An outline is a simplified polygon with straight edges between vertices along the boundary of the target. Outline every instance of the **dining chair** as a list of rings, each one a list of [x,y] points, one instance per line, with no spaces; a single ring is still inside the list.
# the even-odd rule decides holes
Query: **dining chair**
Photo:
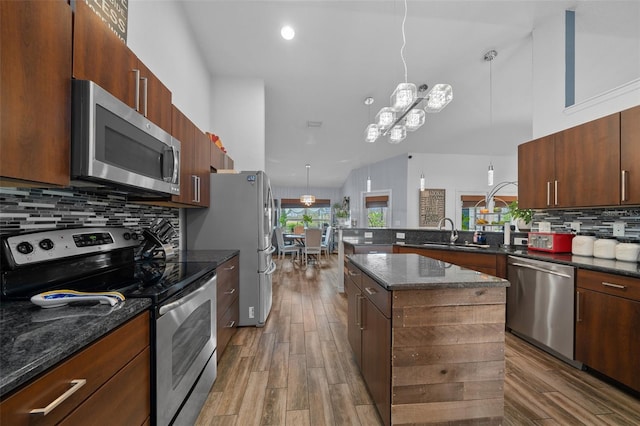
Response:
[[[295,234],[303,234],[304,232],[304,226],[300,225],[294,227],[293,232]]]
[[[321,246],[321,253],[325,253],[326,259],[329,260],[330,248],[330,244],[332,228],[333,227],[329,226],[326,229],[323,240]]]
[[[294,244],[288,244],[290,245],[285,244],[283,233],[283,229],[279,227],[276,230],[276,235],[278,247],[278,259],[285,258],[287,253],[292,253],[291,259],[293,263],[293,261],[295,256],[297,256],[299,252],[299,247]]]
[[[307,229],[305,232],[305,244],[303,249],[304,263],[306,267],[308,264],[308,259],[309,255],[315,255],[318,260],[318,264],[321,264],[320,254],[321,256],[322,229]]]

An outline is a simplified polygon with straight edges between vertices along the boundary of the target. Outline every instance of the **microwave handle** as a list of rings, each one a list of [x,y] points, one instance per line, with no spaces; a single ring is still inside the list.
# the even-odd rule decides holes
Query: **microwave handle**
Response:
[[[173,159],[172,164],[172,168],[169,173],[165,174],[165,169],[163,165],[162,176],[164,181],[168,181],[172,183],[177,184],[178,183],[179,163],[179,159],[178,152],[173,145],[165,149],[163,153],[163,158],[165,158],[170,150]]]

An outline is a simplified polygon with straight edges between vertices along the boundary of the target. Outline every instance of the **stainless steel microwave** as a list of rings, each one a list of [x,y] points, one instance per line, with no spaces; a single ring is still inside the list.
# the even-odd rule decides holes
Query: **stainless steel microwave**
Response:
[[[71,176],[73,181],[87,181],[116,188],[124,188],[124,192],[158,195],[179,195],[180,157],[180,142],[148,119],[91,81],[83,80],[72,80],[72,132],[71,155]]]

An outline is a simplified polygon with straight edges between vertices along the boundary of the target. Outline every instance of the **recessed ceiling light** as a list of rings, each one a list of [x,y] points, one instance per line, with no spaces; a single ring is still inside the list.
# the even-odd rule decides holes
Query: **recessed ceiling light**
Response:
[[[294,29],[290,26],[287,25],[282,27],[281,32],[281,36],[286,40],[291,40],[295,37],[295,33]]]

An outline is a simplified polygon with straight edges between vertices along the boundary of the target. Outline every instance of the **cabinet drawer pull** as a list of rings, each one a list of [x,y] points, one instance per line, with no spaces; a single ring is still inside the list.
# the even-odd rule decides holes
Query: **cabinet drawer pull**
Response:
[[[370,287],[365,287],[365,291],[370,295],[374,295],[378,293],[374,288]]]
[[[231,265],[230,267],[226,267],[225,270],[231,271],[235,269],[235,265]]]
[[[229,291],[225,292],[226,295],[231,295],[235,293],[236,292],[236,288],[233,288]]]
[[[75,379],[70,382],[71,386],[68,390],[61,395],[45,407],[31,410],[29,414],[34,414],[46,416],[48,414],[66,400],[70,397],[82,387],[86,384],[86,379]]]
[[[615,284],[607,282],[602,282],[602,285],[608,287],[610,287],[618,289],[626,289],[626,286],[617,284]]]
[[[355,272],[351,270],[348,271],[348,272],[350,276],[359,276],[360,274]]]
[[[227,328],[232,328],[235,326],[236,322],[233,320],[232,320],[224,327]]]

